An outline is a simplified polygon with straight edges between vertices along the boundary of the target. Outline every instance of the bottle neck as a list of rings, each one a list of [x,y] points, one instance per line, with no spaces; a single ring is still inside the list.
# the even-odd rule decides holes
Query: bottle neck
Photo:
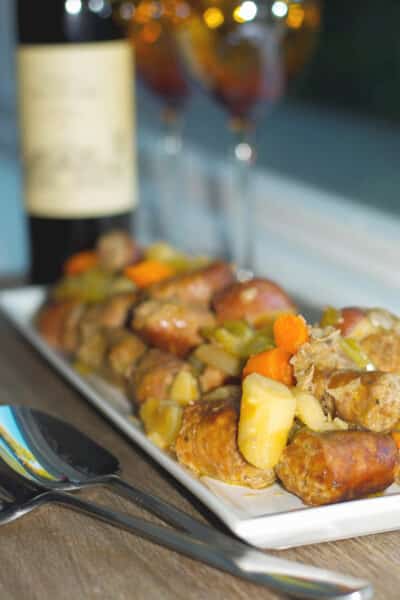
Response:
[[[18,0],[17,7],[17,17],[19,41],[24,44],[36,44],[79,43],[110,40],[122,38],[124,34],[112,18],[111,0],[42,0],[38,3],[31,0]]]

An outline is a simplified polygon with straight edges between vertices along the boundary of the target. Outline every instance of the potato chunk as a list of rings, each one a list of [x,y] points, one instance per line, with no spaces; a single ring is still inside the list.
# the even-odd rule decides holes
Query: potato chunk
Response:
[[[154,399],[149,399],[140,407],[140,417],[144,425],[146,433],[150,440],[161,449],[169,449],[174,446],[177,437],[181,426],[183,411],[182,407],[170,401],[161,401]]]
[[[316,397],[299,389],[293,388],[293,393],[296,399],[296,415],[300,421],[310,429],[317,432],[321,432],[339,430],[344,430],[348,429],[348,424],[340,419],[338,418],[332,419],[325,414],[320,403]]]
[[[199,399],[199,389],[197,381],[193,374],[190,371],[182,370],[176,376],[170,390],[170,399],[177,404],[183,406],[193,403]]]
[[[239,423],[238,441],[239,449],[247,461],[258,468],[265,469],[272,468],[278,463],[280,456],[286,445],[289,432],[293,424],[296,410],[296,399],[287,386],[255,373],[250,375],[244,380]]]

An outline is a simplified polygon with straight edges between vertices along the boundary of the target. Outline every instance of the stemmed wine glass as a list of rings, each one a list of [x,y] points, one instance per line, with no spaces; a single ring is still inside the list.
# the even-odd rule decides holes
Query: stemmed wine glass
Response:
[[[179,30],[179,44],[191,74],[213,98],[225,108],[229,116],[229,126],[233,135],[233,145],[230,153],[233,176],[232,195],[221,217],[225,220],[229,257],[248,270],[254,269],[255,210],[249,199],[249,166],[255,161],[255,150],[252,136],[258,119],[263,110],[272,106],[282,97],[289,82],[300,72],[308,60],[315,46],[320,25],[320,0],[187,0],[191,8],[183,25]]]
[[[136,71],[139,79],[161,103],[160,118],[162,133],[152,145],[151,167],[152,175],[156,174],[156,187],[149,192],[146,199],[150,205],[152,237],[163,237],[182,245],[182,240],[178,238],[176,225],[177,199],[179,195],[179,158],[182,142],[182,115],[190,95],[190,90],[175,36],[175,28],[187,15],[188,7],[186,3],[180,0],[113,0],[114,17],[123,27],[134,49]]]

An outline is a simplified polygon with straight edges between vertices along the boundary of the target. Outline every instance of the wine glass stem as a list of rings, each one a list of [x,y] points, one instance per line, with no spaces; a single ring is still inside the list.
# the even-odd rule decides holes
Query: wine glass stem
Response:
[[[252,165],[255,155],[254,147],[250,142],[247,130],[243,128],[233,129],[233,142],[230,154],[232,177],[231,199],[229,199],[230,213],[228,220],[229,234],[228,238],[230,245],[229,254],[238,267],[242,269],[252,271],[255,266],[255,244],[256,232],[254,212],[255,208],[251,197],[250,182]]]

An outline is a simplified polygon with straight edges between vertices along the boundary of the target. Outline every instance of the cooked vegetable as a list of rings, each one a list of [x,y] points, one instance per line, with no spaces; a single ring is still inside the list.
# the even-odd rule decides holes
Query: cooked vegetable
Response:
[[[268,331],[266,327],[263,330],[257,331],[249,341],[243,346],[241,351],[244,358],[247,358],[265,351],[273,349],[275,345],[273,339],[272,335]]]
[[[322,328],[330,326],[334,327],[338,325],[341,319],[340,311],[333,307],[330,306],[325,309],[321,319],[320,325]]]
[[[140,407],[140,417],[143,422],[146,432],[150,440],[161,449],[169,449],[175,442],[181,426],[183,410],[181,406],[169,401],[161,401],[154,399],[149,399]]]
[[[241,386],[237,385],[225,385],[217,388],[209,392],[202,397],[202,400],[207,401],[213,401],[224,400],[228,398],[235,398],[239,400],[241,396]]]
[[[248,462],[262,469],[273,468],[278,462],[287,442],[288,436],[293,424],[296,410],[296,400],[288,387],[278,382],[254,373],[244,379],[239,423],[238,438],[239,449]]]
[[[351,338],[347,338],[340,340],[341,348],[345,353],[360,369],[364,369],[373,370],[373,366],[366,353],[362,349],[357,341]]]
[[[78,274],[64,277],[54,289],[52,295],[55,300],[75,299],[84,302],[93,303],[100,302],[105,299],[108,295],[112,280],[111,275],[96,268]]]
[[[153,284],[173,276],[176,273],[174,269],[165,263],[154,260],[145,260],[131,266],[126,267],[124,271],[124,275],[135,283],[140,288],[145,288]]]
[[[309,340],[308,328],[305,319],[300,315],[296,315],[288,313],[279,316],[275,321],[273,327],[274,338],[276,345],[291,354],[295,354],[301,346]]]
[[[249,342],[254,338],[254,330],[244,321],[239,320],[224,323],[223,326],[211,328],[206,328],[201,332],[206,338],[215,343],[231,354],[238,357],[246,357],[248,356],[244,351]]]
[[[209,365],[205,365],[204,369],[198,376],[198,381],[201,393],[202,394],[207,393],[225,384],[230,377],[227,373],[215,367]]]
[[[161,241],[154,243],[147,248],[145,252],[145,258],[149,260],[154,260],[165,263],[172,267],[176,273],[179,273],[192,270],[203,267],[210,262],[209,258],[201,256],[190,256],[180,251],[167,243]]]
[[[392,437],[396,444],[397,447],[400,451],[400,431],[393,431],[391,434]]]
[[[238,336],[232,333],[226,328],[217,328],[214,334],[214,339],[221,347],[235,356],[241,356],[241,349],[243,344],[243,340]]]
[[[147,247],[144,254],[146,259],[148,260],[167,263],[179,259],[186,258],[185,254],[184,254],[174,247],[167,243],[162,241],[159,241],[154,243]]]
[[[64,267],[64,271],[66,275],[72,276],[81,274],[94,268],[98,263],[98,259],[97,254],[93,251],[83,251],[72,256],[65,262]]]
[[[317,399],[311,394],[302,391],[294,387],[292,390],[296,400],[296,416],[311,430],[319,432],[343,429],[348,429],[348,425],[340,419],[336,418],[332,421],[323,411],[321,405]]]
[[[254,356],[250,357],[243,370],[243,378],[253,373],[257,373],[264,376],[287,385],[293,385],[293,371],[290,362],[291,354],[280,348],[274,348],[274,349],[266,351]]]
[[[194,356],[201,361],[206,364],[217,368],[232,376],[239,376],[241,369],[241,363],[240,359],[213,344],[205,344],[198,347],[194,352]]]
[[[124,276],[120,276],[113,279],[110,285],[108,292],[109,295],[119,294],[133,291],[137,288],[133,281]]]
[[[183,370],[177,374],[173,382],[170,392],[170,399],[174,402],[182,406],[193,403],[199,399],[199,390],[196,378],[194,376],[190,371]]]
[[[190,365],[193,373],[197,376],[199,376],[203,371],[205,367],[205,364],[200,360],[196,357],[194,353],[192,353],[186,360]]]

